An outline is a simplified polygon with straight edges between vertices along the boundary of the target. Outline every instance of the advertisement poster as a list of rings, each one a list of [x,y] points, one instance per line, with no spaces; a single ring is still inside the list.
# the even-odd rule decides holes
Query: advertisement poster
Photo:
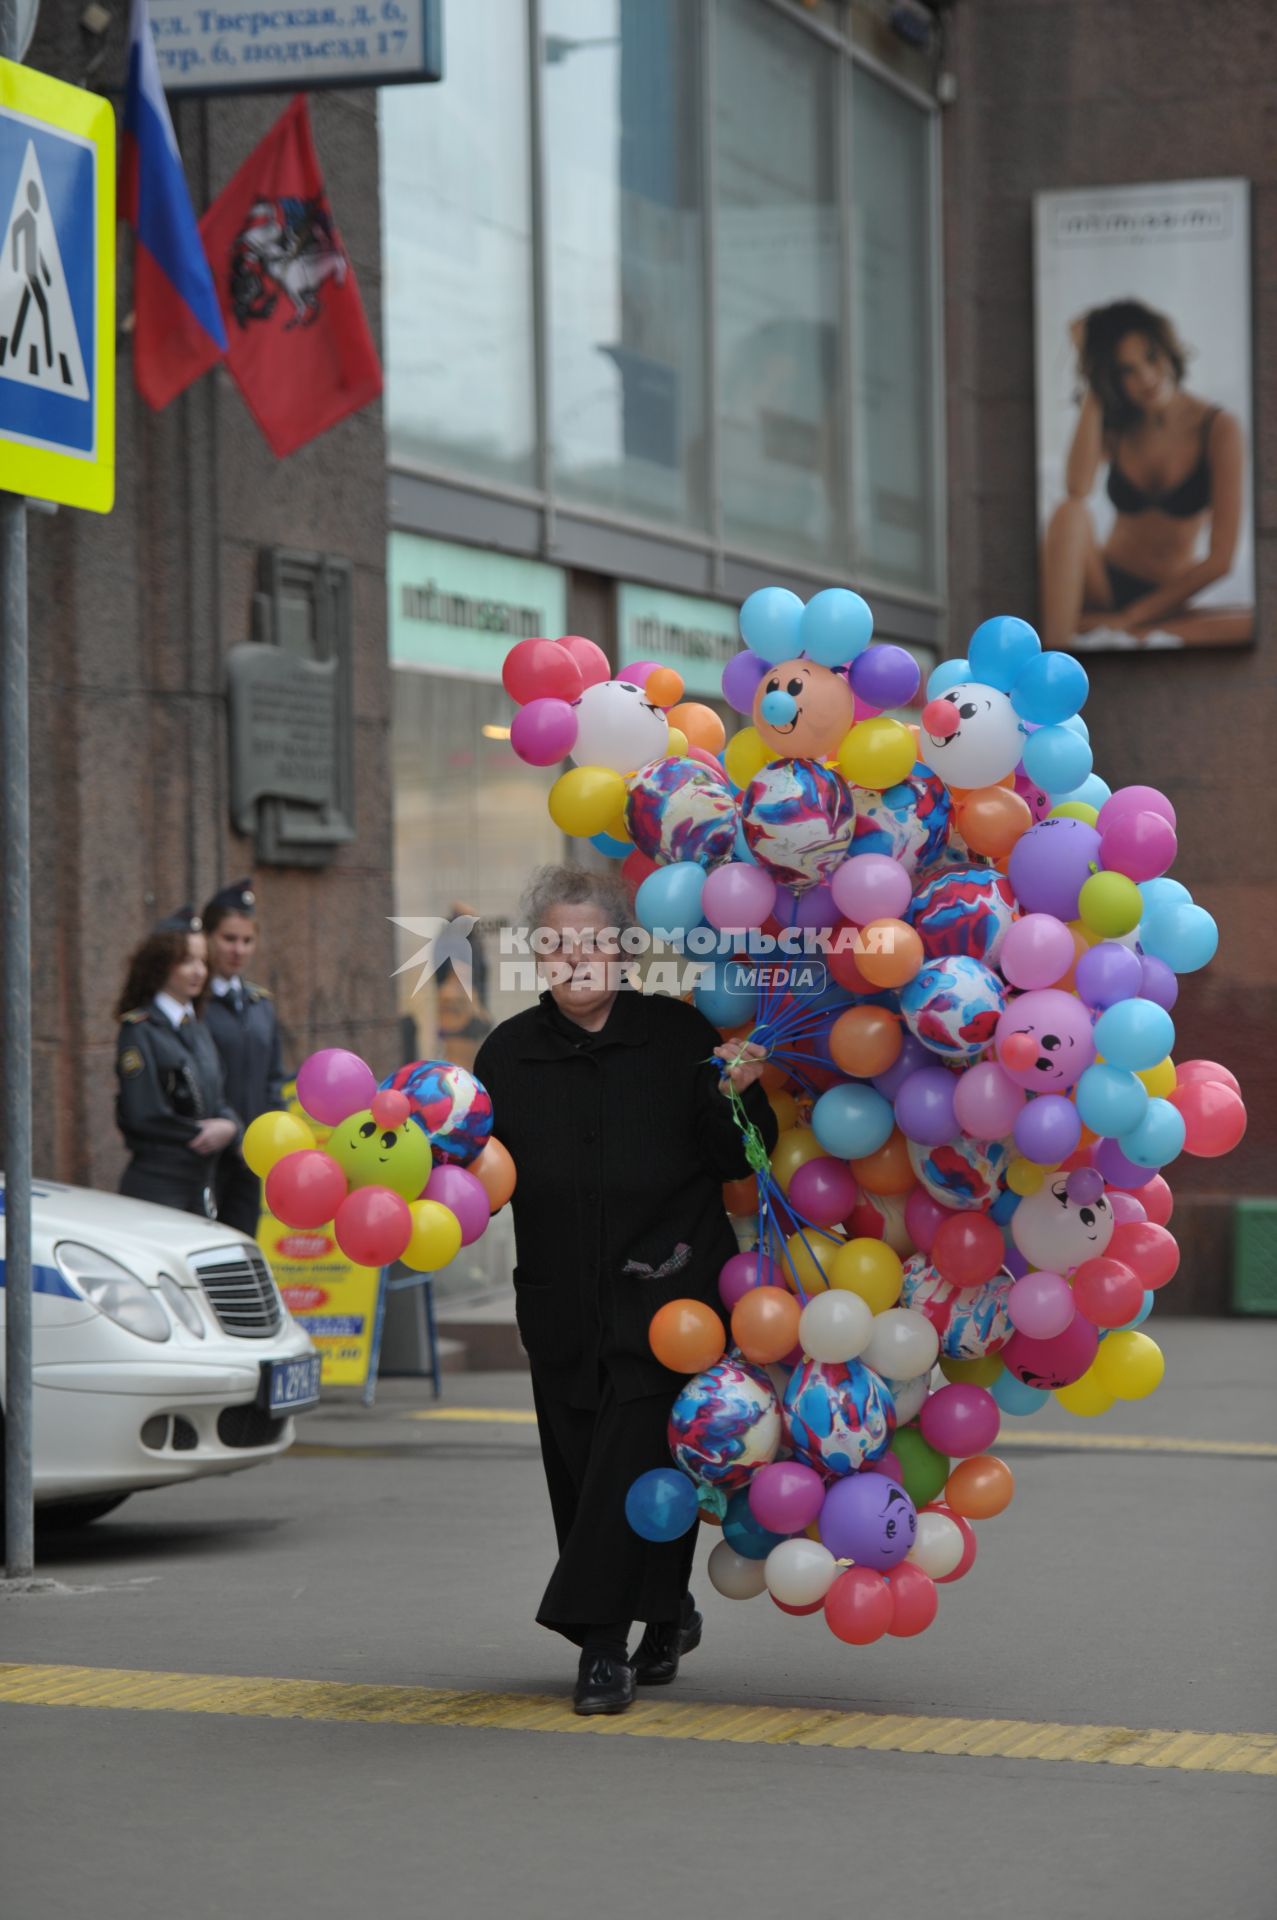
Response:
[[[1254,641],[1256,628],[1252,464],[1253,442],[1249,184],[1223,179],[1040,194],[1035,201],[1037,479],[1041,632],[1046,645],[1085,651],[1240,645]]]

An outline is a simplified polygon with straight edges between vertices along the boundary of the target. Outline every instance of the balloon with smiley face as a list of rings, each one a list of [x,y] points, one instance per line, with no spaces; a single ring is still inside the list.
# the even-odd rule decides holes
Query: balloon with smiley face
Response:
[[[926,705],[921,715],[922,749],[928,765],[952,788],[981,788],[999,782],[1019,764],[1027,732],[1006,694],[978,682],[965,682],[949,688]]]
[[[1090,1013],[1077,996],[1054,987],[1022,993],[1011,1002],[996,1024],[995,1045],[999,1064],[1011,1080],[1032,1092],[1060,1094],[1072,1088],[1096,1056]]]
[[[345,1119],[326,1142],[326,1150],[345,1172],[351,1190],[374,1186],[388,1188],[408,1201],[418,1198],[429,1179],[432,1165],[429,1141],[420,1127],[410,1120],[395,1127],[381,1127],[367,1109]]]
[[[669,743],[669,725],[666,715],[637,684],[622,680],[607,680],[586,688],[573,705],[577,720],[577,737],[571,753],[578,766],[605,766],[623,774],[630,774],[667,754]]]
[[[775,666],[760,681],[754,697],[752,716],[756,729],[774,757],[823,759],[831,756],[854,721],[854,698],[847,678],[810,659],[795,658]]]
[[[1034,1267],[1066,1275],[1085,1260],[1104,1254],[1114,1231],[1115,1221],[1112,1206],[1102,1190],[1096,1194],[1092,1187],[1078,1182],[1075,1176],[1061,1171],[1049,1176],[1037,1192],[1023,1198],[1011,1218],[1011,1236],[1017,1248]]]

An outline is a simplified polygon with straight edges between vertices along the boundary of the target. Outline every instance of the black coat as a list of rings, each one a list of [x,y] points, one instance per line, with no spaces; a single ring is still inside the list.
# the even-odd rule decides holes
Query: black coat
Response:
[[[128,1012],[120,1026],[117,1047],[117,1124],[133,1157],[121,1180],[121,1193],[195,1212],[210,1212],[207,1196],[215,1174],[218,1155],[198,1155],[188,1144],[208,1118],[223,1117],[239,1123],[239,1117],[227,1100],[219,1055],[204,1022],[194,1018],[180,1032],[157,1005]]]
[[[731,1105],[719,1089],[717,1063],[707,1064],[720,1036],[699,1012],[679,1000],[621,991],[601,1032],[592,1035],[565,1019],[546,992],[538,1005],[501,1024],[482,1045],[474,1071],[494,1099],[494,1131],[515,1159],[516,1310],[523,1343],[544,1390],[583,1406],[594,1405],[602,1365],[622,1400],[676,1389],[681,1381],[651,1355],[647,1329],[657,1308],[676,1298],[695,1297],[720,1310],[718,1272],[738,1246],[722,1201],[721,1183],[750,1173]],[[774,1113],[757,1084],[744,1095],[747,1111],[771,1149],[777,1132]]]
[[[282,1108],[283,1063],[274,1001],[266,989],[244,981],[236,1007],[233,993],[222,996],[209,992],[202,1018],[216,1045],[222,1063],[227,1099],[246,1126],[265,1111]]]

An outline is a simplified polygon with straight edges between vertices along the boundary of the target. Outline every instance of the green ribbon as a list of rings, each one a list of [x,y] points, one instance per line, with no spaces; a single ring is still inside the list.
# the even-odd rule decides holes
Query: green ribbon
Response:
[[[755,1175],[763,1176],[770,1173],[771,1162],[761,1132],[750,1119],[739,1091],[724,1072],[725,1063],[718,1056],[711,1056],[710,1062],[722,1076],[722,1087],[731,1107],[734,1118],[743,1135],[746,1160]]]

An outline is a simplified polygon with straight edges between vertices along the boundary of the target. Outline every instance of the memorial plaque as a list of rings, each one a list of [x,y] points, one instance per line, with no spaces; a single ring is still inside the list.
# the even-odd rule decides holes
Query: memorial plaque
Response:
[[[257,803],[266,797],[319,806],[334,804],[337,742],[336,661],[321,662],[303,659],[274,647],[249,643],[233,648],[228,660],[231,732],[231,808],[237,830],[249,834],[255,830]]]

